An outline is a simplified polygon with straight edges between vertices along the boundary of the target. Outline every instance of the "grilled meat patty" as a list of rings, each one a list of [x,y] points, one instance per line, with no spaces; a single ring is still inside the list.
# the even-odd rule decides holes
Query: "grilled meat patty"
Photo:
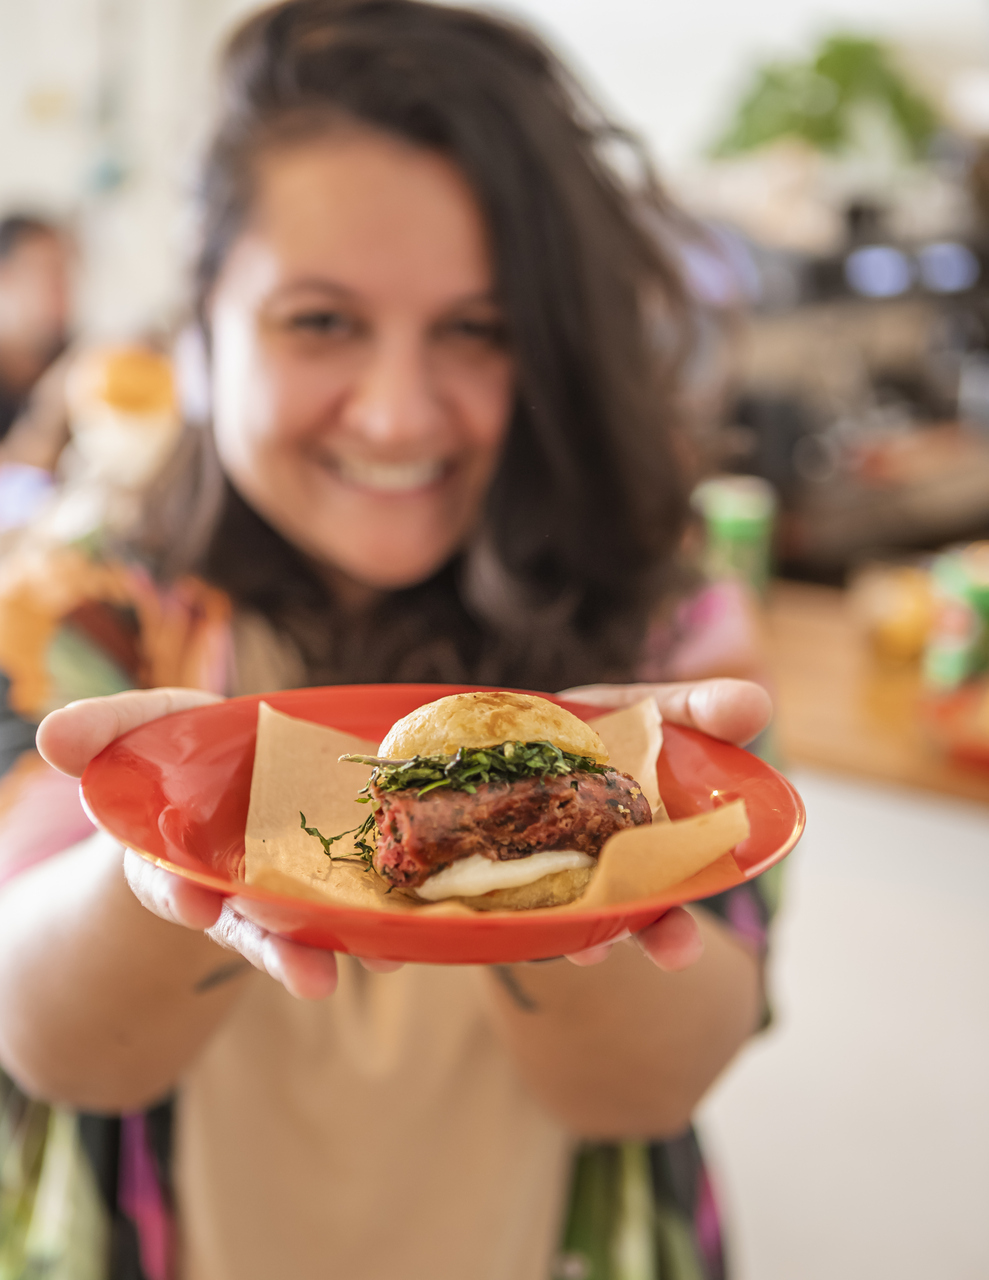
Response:
[[[380,791],[372,784],[369,791],[380,807],[376,811],[377,845],[372,862],[377,873],[397,886],[413,888],[459,859],[478,853],[495,860],[515,859],[543,850],[572,849],[596,856],[610,836],[624,828],[653,821],[650,807],[634,779],[615,770],[603,774],[580,772],[562,776],[529,777],[512,783],[484,783],[472,794],[464,790],[437,789],[419,798],[417,790]]]

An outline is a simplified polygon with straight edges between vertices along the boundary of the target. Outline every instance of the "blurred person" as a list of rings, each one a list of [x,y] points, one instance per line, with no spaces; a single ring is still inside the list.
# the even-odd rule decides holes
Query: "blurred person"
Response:
[[[1,441],[25,406],[31,390],[67,344],[71,317],[71,245],[64,231],[51,221],[23,214],[12,214],[0,219],[0,437]]]
[[[643,685],[643,663],[675,662],[675,636],[655,640],[684,595],[679,553],[687,502],[677,443],[681,371],[691,335],[690,304],[675,264],[643,229],[632,198],[596,151],[606,124],[553,56],[525,29],[474,12],[404,0],[291,0],[247,19],[225,52],[219,117],[205,162],[195,304],[209,363],[208,420],[192,421],[127,540],[101,535],[0,564],[0,1062],[13,1182],[0,1206],[0,1261],[129,1280],[407,1277],[547,1280],[563,1232],[571,1249],[559,1275],[610,1263],[630,1183],[652,1203],[640,1242],[670,1280],[724,1275],[716,1208],[689,1120],[695,1102],[763,1018],[762,957],[771,898],[759,881],[663,918],[639,936],[564,961],[483,969],[361,964],[263,933],[215,895],[175,879],[91,830],[73,781],[88,760],[127,727],[222,696],[319,683],[433,681],[572,690],[604,707],[654,694],[667,718],[743,743],[767,722],[767,695],[744,681]],[[567,1195],[590,1183],[604,1190],[602,1215],[573,1219]],[[658,188],[649,195],[658,220],[675,216]]]
[[[60,358],[68,342],[71,317],[71,242],[63,229],[47,219],[16,212],[0,219],[0,536],[28,522],[44,504],[53,486],[51,473],[68,436],[64,394],[65,363]]]

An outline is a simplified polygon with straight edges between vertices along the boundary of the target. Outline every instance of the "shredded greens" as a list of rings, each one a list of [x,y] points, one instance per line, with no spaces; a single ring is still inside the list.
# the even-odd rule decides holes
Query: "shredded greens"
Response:
[[[478,786],[491,782],[512,782],[531,777],[562,776],[578,772],[604,774],[609,769],[592,758],[563,751],[548,741],[530,742],[510,741],[490,748],[460,748],[454,756],[416,756],[407,760],[389,760],[363,755],[342,755],[340,760],[374,766],[369,782],[356,797],[358,803],[370,804],[374,807],[360,826],[327,839],[315,828],[307,826],[304,814],[300,813],[302,829],[309,835],[319,839],[327,856],[333,860],[351,860],[348,855],[333,854],[329,846],[349,834],[355,834],[356,856],[368,866],[372,863],[374,845],[368,841],[375,831],[375,810],[378,806],[371,793],[372,785],[382,792],[416,790],[419,798],[439,788],[475,793]]]
[[[321,842],[324,852],[329,859],[340,861],[351,861],[360,860],[370,867],[374,849],[363,837],[372,830],[374,823],[374,812],[370,813],[360,826],[327,838],[317,828],[307,826],[305,815],[300,811],[301,828],[306,834],[316,838]],[[347,834],[358,833],[354,843],[358,851],[356,858],[345,854],[334,854],[329,847]]]
[[[420,798],[434,789],[445,788],[475,793],[477,786],[490,782],[512,782],[523,778],[541,776],[563,776],[574,772],[606,773],[608,769],[591,758],[566,752],[547,741],[529,743],[515,741],[488,748],[460,748],[454,756],[416,756],[408,760],[389,761],[367,756],[343,755],[343,761],[375,765],[369,784],[361,794],[366,794],[372,784],[383,792],[415,789]]]

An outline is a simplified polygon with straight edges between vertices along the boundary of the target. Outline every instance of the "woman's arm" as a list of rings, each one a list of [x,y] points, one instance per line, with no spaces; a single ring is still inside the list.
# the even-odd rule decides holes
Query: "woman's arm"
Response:
[[[532,1090],[573,1131],[588,1138],[667,1137],[683,1131],[699,1098],[758,1025],[763,1005],[761,960],[754,948],[701,908],[691,913],[677,907],[631,941],[593,949],[565,962],[500,967],[494,971],[493,998],[500,1026]],[[611,706],[638,702],[647,690],[655,693],[665,718],[735,742],[747,742],[766,726],[772,709],[767,694],[757,686],[732,680],[715,680],[697,684],[654,686],[591,686],[566,692],[577,700]]]
[[[662,972],[634,939],[615,946],[604,964],[579,968],[563,960],[496,970],[493,996],[499,1024],[526,1080],[545,1106],[575,1133],[588,1138],[664,1138],[682,1132],[702,1094],[757,1027],[762,1007],[761,962],[754,952],[718,920],[700,910],[694,913],[704,947],[701,958],[680,972]]]
[[[101,833],[17,876],[0,891],[0,1061],[28,1093],[93,1111],[135,1109],[165,1094],[216,1027],[243,984],[231,980],[249,967],[202,933],[179,927],[146,911],[129,888],[123,872],[123,849]]]
[[[0,1062],[31,1094],[96,1111],[133,1109],[165,1093],[193,1060],[228,1011],[251,964],[268,971],[297,995],[317,997],[329,994],[335,983],[335,958],[269,935],[225,906],[220,897],[159,870],[100,834],[23,871],[0,888]],[[89,759],[122,732],[165,713],[217,700],[189,689],[123,693],[73,705],[49,717],[38,732],[39,750],[62,771],[79,776]]]

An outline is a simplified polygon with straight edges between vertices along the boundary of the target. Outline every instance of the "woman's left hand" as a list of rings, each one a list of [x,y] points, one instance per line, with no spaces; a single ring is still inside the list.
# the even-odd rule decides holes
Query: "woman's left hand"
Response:
[[[772,716],[772,704],[766,689],[752,682],[734,679],[711,679],[702,681],[666,684],[590,685],[563,690],[558,696],[606,709],[633,705],[650,696],[654,697],[664,720],[699,730],[712,736],[739,745],[749,742],[765,728]],[[695,921],[686,909],[678,906],[670,909],[658,920],[634,936],[639,946],[659,968],[668,971],[682,970],[700,958],[704,946]],[[572,963],[583,966],[597,964],[605,960],[618,939],[568,956]]]

